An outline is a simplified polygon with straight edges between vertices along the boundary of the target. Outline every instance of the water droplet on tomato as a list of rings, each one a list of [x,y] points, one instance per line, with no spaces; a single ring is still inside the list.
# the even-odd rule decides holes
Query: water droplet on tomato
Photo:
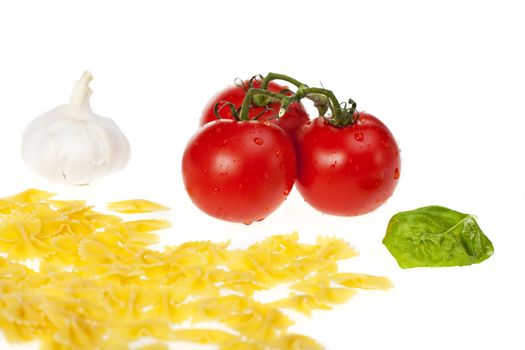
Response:
[[[400,176],[400,172],[399,168],[396,168],[394,172],[394,179],[399,179]]]
[[[289,190],[286,190],[282,193],[286,196],[288,196],[290,192]]]
[[[281,151],[277,150],[276,152],[275,150],[275,155],[278,157],[280,157],[281,153]]]
[[[336,163],[332,163],[330,166],[331,169],[332,167],[332,169],[336,167]]]
[[[357,171],[359,171],[360,167],[359,165],[355,165],[354,169]]]
[[[268,179],[269,177],[270,179],[270,174],[267,172],[265,172],[264,175],[264,177]]]
[[[249,225],[253,222],[249,221],[249,222],[247,221],[242,223],[245,225]]]
[[[312,124],[311,120],[309,120],[304,124],[307,125],[311,125]]]
[[[221,191],[220,190],[219,187],[215,186],[214,188],[213,186],[213,192],[217,193]]]
[[[356,132],[354,135],[355,140],[359,142],[362,142],[364,140],[364,136],[363,133],[359,132]]]
[[[264,143],[263,139],[259,138],[260,137],[256,137],[252,140],[258,145],[262,145]]]

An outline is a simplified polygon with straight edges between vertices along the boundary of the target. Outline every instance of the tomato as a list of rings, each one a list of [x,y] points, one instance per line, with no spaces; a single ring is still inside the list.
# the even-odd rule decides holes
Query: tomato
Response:
[[[260,107],[252,104],[249,111],[249,118],[251,119],[263,113],[257,120],[269,120],[284,129],[287,133],[293,137],[299,127],[310,119],[302,103],[296,102],[290,105],[284,115],[280,118],[275,118],[281,106],[280,102],[272,102],[266,107],[271,108],[264,113],[265,107]],[[218,119],[214,112],[215,105],[218,103],[220,108],[219,116],[224,119],[234,119],[231,109],[220,101],[227,101],[232,103],[237,109],[241,106],[246,94],[245,86],[249,86],[249,82],[244,82],[245,87],[240,86],[230,86],[226,88],[213,97],[207,104],[203,111],[200,122],[200,126]],[[272,92],[281,92],[285,87],[271,81],[268,86],[268,90]],[[261,83],[259,80],[253,80],[253,88],[259,88]]]
[[[296,186],[307,203],[324,213],[342,216],[352,216],[364,214],[374,210],[385,202],[392,194],[397,185],[400,173],[400,160],[399,149],[393,135],[380,120],[369,114],[361,112],[356,122],[343,127],[335,127],[325,119],[321,117],[305,124],[298,134],[297,156],[298,166],[298,173]]]
[[[296,175],[296,161],[294,148],[290,139],[284,130],[269,122],[251,121],[237,121],[223,119],[208,123],[197,131],[190,140],[183,154],[182,171],[185,187],[193,203],[204,212],[219,219],[235,222],[249,223],[262,220],[280,206],[287,197],[293,186]]]

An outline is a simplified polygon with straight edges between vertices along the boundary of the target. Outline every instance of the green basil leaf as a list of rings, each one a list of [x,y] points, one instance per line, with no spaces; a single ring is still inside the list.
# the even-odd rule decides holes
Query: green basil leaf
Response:
[[[462,213],[440,206],[429,206],[409,211],[401,212],[393,216],[389,223],[383,243],[394,257],[401,268],[424,267],[463,266],[482,262],[491,256],[494,251],[491,241],[485,236],[472,215]]]

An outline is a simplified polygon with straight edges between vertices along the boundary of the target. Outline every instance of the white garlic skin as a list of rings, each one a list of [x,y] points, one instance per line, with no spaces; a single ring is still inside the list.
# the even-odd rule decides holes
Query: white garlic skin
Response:
[[[51,182],[76,185],[84,185],[117,171],[126,166],[130,158],[130,149],[129,142],[115,123],[111,119],[94,114],[89,105],[89,98],[91,94],[88,84],[92,77],[88,72],[77,83],[69,104],[59,106],[36,118],[25,129],[22,142],[22,157],[29,168]]]

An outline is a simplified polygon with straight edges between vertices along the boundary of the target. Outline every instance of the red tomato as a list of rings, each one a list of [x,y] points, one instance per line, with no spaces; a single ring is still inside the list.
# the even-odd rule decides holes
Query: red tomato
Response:
[[[207,104],[202,114],[200,122],[201,126],[207,123],[218,119],[214,113],[214,107],[219,102],[219,108],[223,107],[218,114],[224,119],[234,119],[230,108],[220,101],[226,101],[231,102],[237,109],[242,105],[246,92],[243,87],[234,85],[226,88],[213,97]],[[267,107],[271,109],[261,115],[258,120],[269,120],[284,129],[289,135],[294,136],[298,128],[310,119],[302,103],[298,102],[291,104],[284,115],[280,119],[273,118],[278,114],[281,104],[278,102],[272,102]],[[264,111],[265,107],[259,107],[252,104],[249,111],[249,118],[251,119],[257,116]],[[280,92],[286,88],[271,81],[268,86],[268,90],[272,92]],[[253,80],[253,88],[259,88],[261,82],[257,80]],[[244,82],[245,86],[248,86],[249,82]]]
[[[188,144],[184,152],[182,164],[182,171],[185,187],[193,203],[207,214],[223,220],[246,223],[262,220],[280,206],[287,197],[293,186],[296,175],[296,161],[294,148],[288,135],[280,128],[268,122],[250,121],[236,121],[223,119],[208,123],[197,131]]]
[[[400,159],[398,146],[392,134],[382,122],[370,114],[360,112],[358,121],[345,127],[335,127],[321,117],[305,124],[298,134],[297,158],[298,164],[297,188],[307,202],[316,209],[324,213],[342,216],[352,216],[364,214],[374,210],[385,202],[392,194],[397,184],[400,173]]]

